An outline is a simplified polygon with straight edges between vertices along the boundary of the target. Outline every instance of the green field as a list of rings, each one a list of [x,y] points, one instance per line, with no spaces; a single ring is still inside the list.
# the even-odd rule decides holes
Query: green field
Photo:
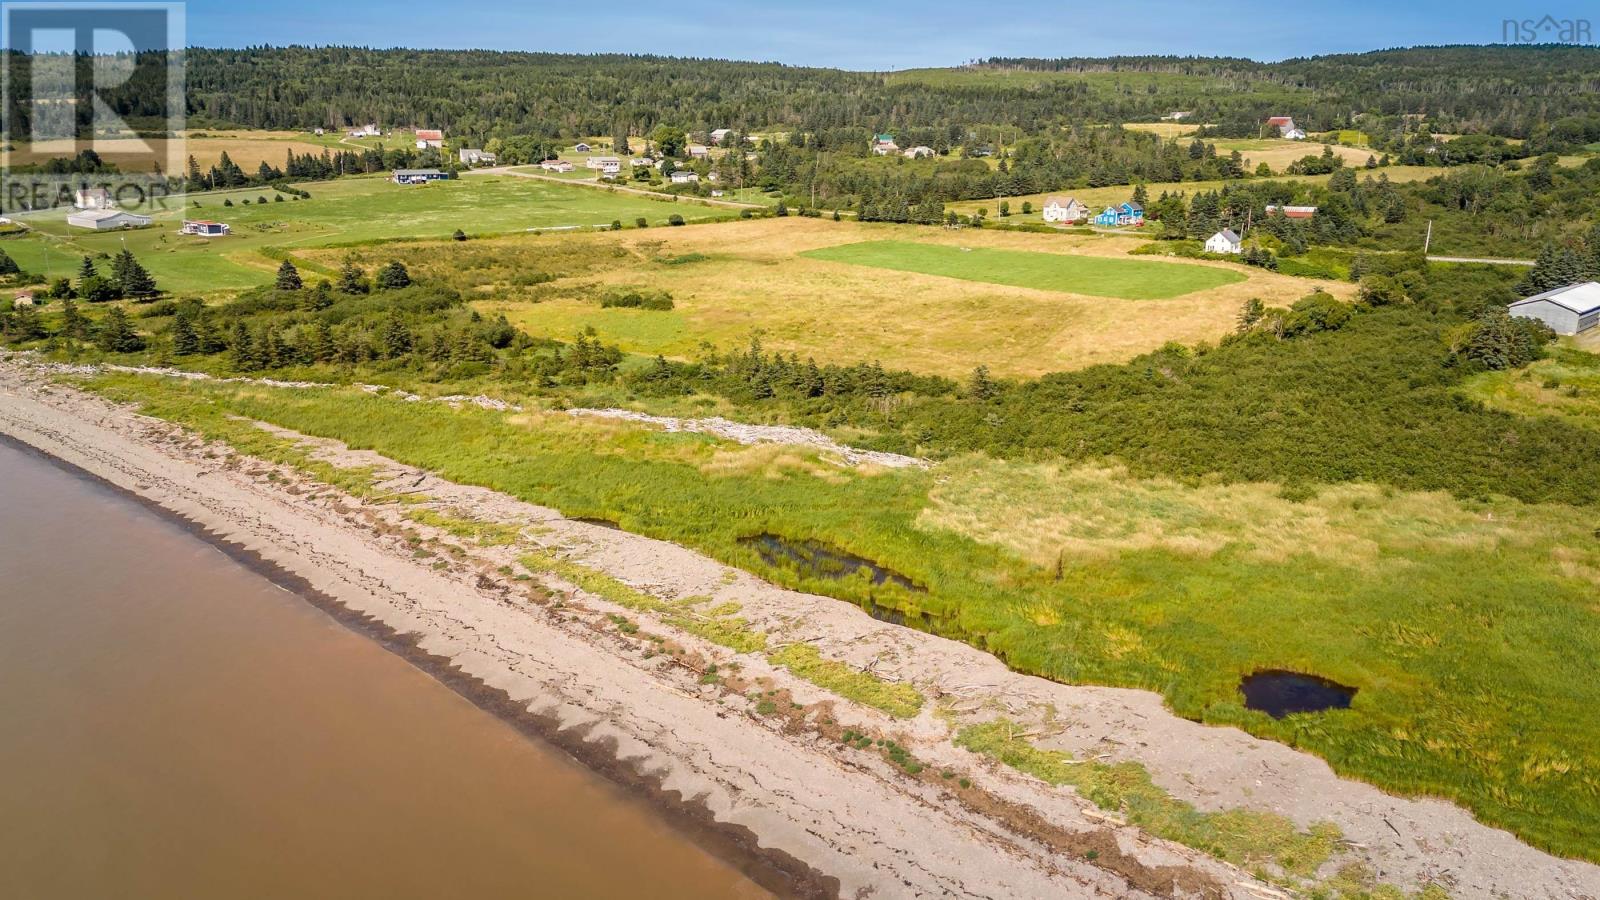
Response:
[[[970,281],[1102,297],[1142,300],[1165,299],[1245,281],[1244,274],[1215,267],[1039,252],[957,247],[906,241],[885,240],[856,243],[807,251],[800,255],[815,259],[954,278]]]
[[[420,186],[400,186],[383,177],[361,177],[300,185],[312,198],[299,201],[267,188],[190,195],[184,208],[153,212],[153,226],[133,231],[97,233],[67,226],[63,209],[17,217],[35,230],[33,234],[0,242],[1,246],[27,271],[47,276],[73,275],[82,256],[116,252],[125,244],[150,269],[163,289],[179,293],[212,293],[246,288],[269,282],[280,254],[304,249],[410,238],[448,238],[457,228],[470,235],[549,229],[581,229],[644,218],[660,226],[674,213],[691,222],[731,217],[733,210],[664,201],[636,195],[512,176],[476,176]],[[228,222],[234,231],[229,237],[209,239],[180,235],[177,228],[183,218],[205,218]]]

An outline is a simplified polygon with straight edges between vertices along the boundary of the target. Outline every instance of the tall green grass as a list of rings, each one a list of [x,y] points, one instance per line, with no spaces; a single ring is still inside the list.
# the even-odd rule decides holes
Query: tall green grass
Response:
[[[1178,714],[1247,730],[1322,755],[1339,771],[1393,791],[1450,798],[1540,847],[1600,861],[1600,682],[1590,671],[1600,652],[1591,513],[1585,509],[1496,501],[1462,506],[1465,515],[1523,517],[1540,524],[1523,538],[1486,547],[1445,530],[1400,541],[1378,535],[1376,557],[1307,552],[1271,559],[1238,545],[1203,554],[1162,546],[1066,557],[1056,566],[1038,566],[996,545],[920,522],[941,470],[845,471],[765,448],[732,448],[705,437],[574,420],[561,414],[510,414],[390,400],[347,389],[280,391],[236,385],[181,384],[134,376],[106,376],[91,385],[111,397],[144,403],[145,411],[254,448],[260,432],[227,416],[265,420],[303,433],[340,439],[463,483],[487,486],[573,515],[613,519],[630,531],[675,541],[788,586],[900,611],[909,621],[987,649],[1018,670],[1067,681],[1145,688],[1162,693]],[[861,579],[811,580],[791,569],[771,567],[739,539],[764,532],[828,543],[881,563],[928,587],[926,595]],[[1276,720],[1243,707],[1237,680],[1258,667],[1310,671],[1359,688],[1351,709]]]

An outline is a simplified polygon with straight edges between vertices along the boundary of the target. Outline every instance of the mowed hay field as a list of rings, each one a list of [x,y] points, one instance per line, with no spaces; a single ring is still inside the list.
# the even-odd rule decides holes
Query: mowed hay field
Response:
[[[229,131],[225,132],[197,132],[176,141],[164,139],[99,139],[94,148],[104,160],[126,171],[149,171],[150,153],[163,160],[169,152],[175,152],[180,160],[192,155],[203,170],[217,164],[224,152],[243,169],[252,172],[264,161],[281,169],[290,150],[299,155],[310,153],[317,154],[338,145],[325,137],[319,138],[309,133],[286,131]],[[25,165],[63,156],[71,156],[75,151],[56,142],[40,143],[16,142],[9,156],[9,165]]]
[[[82,256],[117,252],[124,244],[144,262],[164,289],[174,292],[208,294],[251,287],[269,281],[282,253],[297,255],[313,247],[412,238],[449,238],[456,229],[478,234],[545,228],[609,227],[616,219],[631,223],[639,216],[661,226],[675,213],[692,222],[727,218],[732,210],[662,201],[627,193],[511,176],[484,176],[418,185],[396,185],[386,177],[364,176],[301,185],[312,198],[275,202],[276,190],[257,189],[189,195],[183,208],[147,211],[155,218],[151,228],[99,233],[67,226],[63,209],[16,217],[34,229],[33,234],[0,242],[26,271],[57,275],[72,274]],[[232,235],[212,239],[181,235],[178,228],[184,218],[218,219],[231,225]]]
[[[1382,156],[1370,150],[1344,146],[1322,144],[1315,141],[1296,141],[1273,138],[1260,139],[1219,139],[1214,141],[1219,157],[1238,150],[1244,158],[1248,169],[1253,172],[1258,165],[1264,162],[1275,172],[1282,172],[1291,164],[1307,156],[1321,156],[1324,146],[1329,146],[1334,155],[1344,160],[1346,166],[1361,168],[1370,156]]]
[[[907,241],[867,241],[804,252],[808,258],[996,284],[1127,300],[1165,299],[1245,281],[1243,272],[1201,266],[1150,264],[1145,260],[984,248],[962,247]]]
[[[695,359],[708,343],[723,351],[742,348],[755,336],[769,349],[830,362],[878,361],[887,367],[960,377],[982,363],[1001,376],[1027,376],[1127,359],[1170,342],[1215,341],[1233,329],[1239,307],[1254,296],[1271,305],[1286,305],[1320,288],[1350,298],[1354,286],[1292,277],[1228,263],[1127,258],[1127,251],[1143,242],[1125,237],[1049,235],[840,222],[792,217],[617,233],[502,237],[490,240],[318,251],[309,257],[331,267],[352,253],[368,269],[391,258],[406,258],[421,277],[440,279],[477,298],[481,311],[502,314],[531,334],[564,340],[591,326],[603,340],[635,353]],[[1074,267],[1131,262],[1172,268],[1185,279],[1201,277],[1217,285],[1163,300],[1119,299],[1074,292],[1069,284],[1023,287],[816,258],[815,252],[873,241],[915,244],[921,252],[1001,251],[1045,256],[1044,262]],[[676,307],[666,312],[600,307],[601,295],[619,287],[670,291]],[[1006,278],[1003,262],[990,275]]]

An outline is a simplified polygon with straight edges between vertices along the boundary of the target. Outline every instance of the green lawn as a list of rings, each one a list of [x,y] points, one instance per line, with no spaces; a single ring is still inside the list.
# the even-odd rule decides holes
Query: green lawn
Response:
[[[893,240],[863,242],[802,252],[809,258],[1018,287],[1052,290],[1092,296],[1139,300],[1164,299],[1244,281],[1244,274],[1216,267],[1038,252],[958,247]]]
[[[730,217],[730,211],[513,176],[475,176],[421,186],[402,186],[376,176],[303,184],[311,199],[275,201],[277,191],[260,189],[190,195],[187,207],[153,212],[154,225],[134,231],[97,233],[67,226],[63,209],[17,217],[35,229],[33,234],[0,242],[0,246],[27,271],[52,276],[72,275],[81,256],[116,252],[125,243],[148,267],[165,290],[186,293],[209,293],[241,289],[264,283],[272,276],[278,254],[309,248],[407,238],[448,238],[457,228],[470,234],[603,226],[619,220],[630,226],[640,217],[662,226],[673,213],[693,222]],[[223,220],[233,227],[230,237],[210,239],[184,236],[177,232],[182,218]]]

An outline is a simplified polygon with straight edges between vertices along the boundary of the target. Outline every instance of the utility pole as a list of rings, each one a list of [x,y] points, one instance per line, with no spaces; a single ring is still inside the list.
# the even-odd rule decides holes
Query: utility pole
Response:
[[[1431,244],[1431,233],[1433,223],[1431,219],[1428,222],[1425,238],[1424,251],[1424,256],[1426,257],[1429,251]]]

